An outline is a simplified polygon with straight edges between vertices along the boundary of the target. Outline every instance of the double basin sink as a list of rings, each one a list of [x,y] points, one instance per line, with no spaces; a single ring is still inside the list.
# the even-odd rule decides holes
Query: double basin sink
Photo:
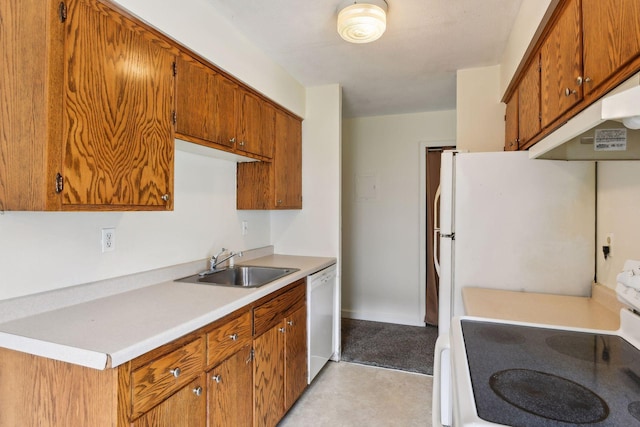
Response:
[[[256,288],[267,284],[299,270],[295,268],[265,267],[241,265],[197,274],[175,280],[178,282],[182,282],[211,285],[246,288]]]

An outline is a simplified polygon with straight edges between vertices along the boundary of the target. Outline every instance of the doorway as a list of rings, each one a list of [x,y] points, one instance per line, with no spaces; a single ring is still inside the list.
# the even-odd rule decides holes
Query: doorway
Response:
[[[420,230],[421,264],[420,281],[424,320],[426,324],[436,326],[438,322],[438,276],[436,272],[434,261],[434,254],[438,249],[438,243],[434,235],[434,213],[439,210],[435,200],[440,181],[440,160],[442,151],[455,148],[453,141],[443,143],[421,143],[421,213],[420,217],[421,223]]]

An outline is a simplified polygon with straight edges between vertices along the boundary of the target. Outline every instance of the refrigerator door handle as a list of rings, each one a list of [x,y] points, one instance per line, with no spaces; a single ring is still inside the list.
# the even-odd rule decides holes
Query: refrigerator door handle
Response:
[[[437,276],[440,277],[440,266],[438,254],[438,235],[440,232],[438,216],[438,207],[441,194],[441,189],[440,184],[436,191],[434,199],[434,210],[433,217],[434,221],[433,244],[433,261]]]

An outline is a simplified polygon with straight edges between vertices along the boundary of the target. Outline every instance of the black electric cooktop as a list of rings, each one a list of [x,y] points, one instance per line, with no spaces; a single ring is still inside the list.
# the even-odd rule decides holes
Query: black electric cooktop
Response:
[[[487,421],[516,427],[585,425],[590,426],[640,426],[640,352],[620,336],[570,331],[469,320],[461,320],[462,329],[478,416]]]

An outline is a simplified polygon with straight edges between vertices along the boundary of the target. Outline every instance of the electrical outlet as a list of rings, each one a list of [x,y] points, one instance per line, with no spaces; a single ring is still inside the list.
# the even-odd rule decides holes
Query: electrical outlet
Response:
[[[248,234],[248,221],[242,221],[242,235],[245,236]]]
[[[102,252],[109,252],[115,250],[115,228],[102,228],[101,240]]]
[[[608,256],[611,257],[612,255],[612,249],[614,238],[614,234],[612,233],[607,233],[606,236],[606,241],[605,245],[609,247],[609,252]]]

